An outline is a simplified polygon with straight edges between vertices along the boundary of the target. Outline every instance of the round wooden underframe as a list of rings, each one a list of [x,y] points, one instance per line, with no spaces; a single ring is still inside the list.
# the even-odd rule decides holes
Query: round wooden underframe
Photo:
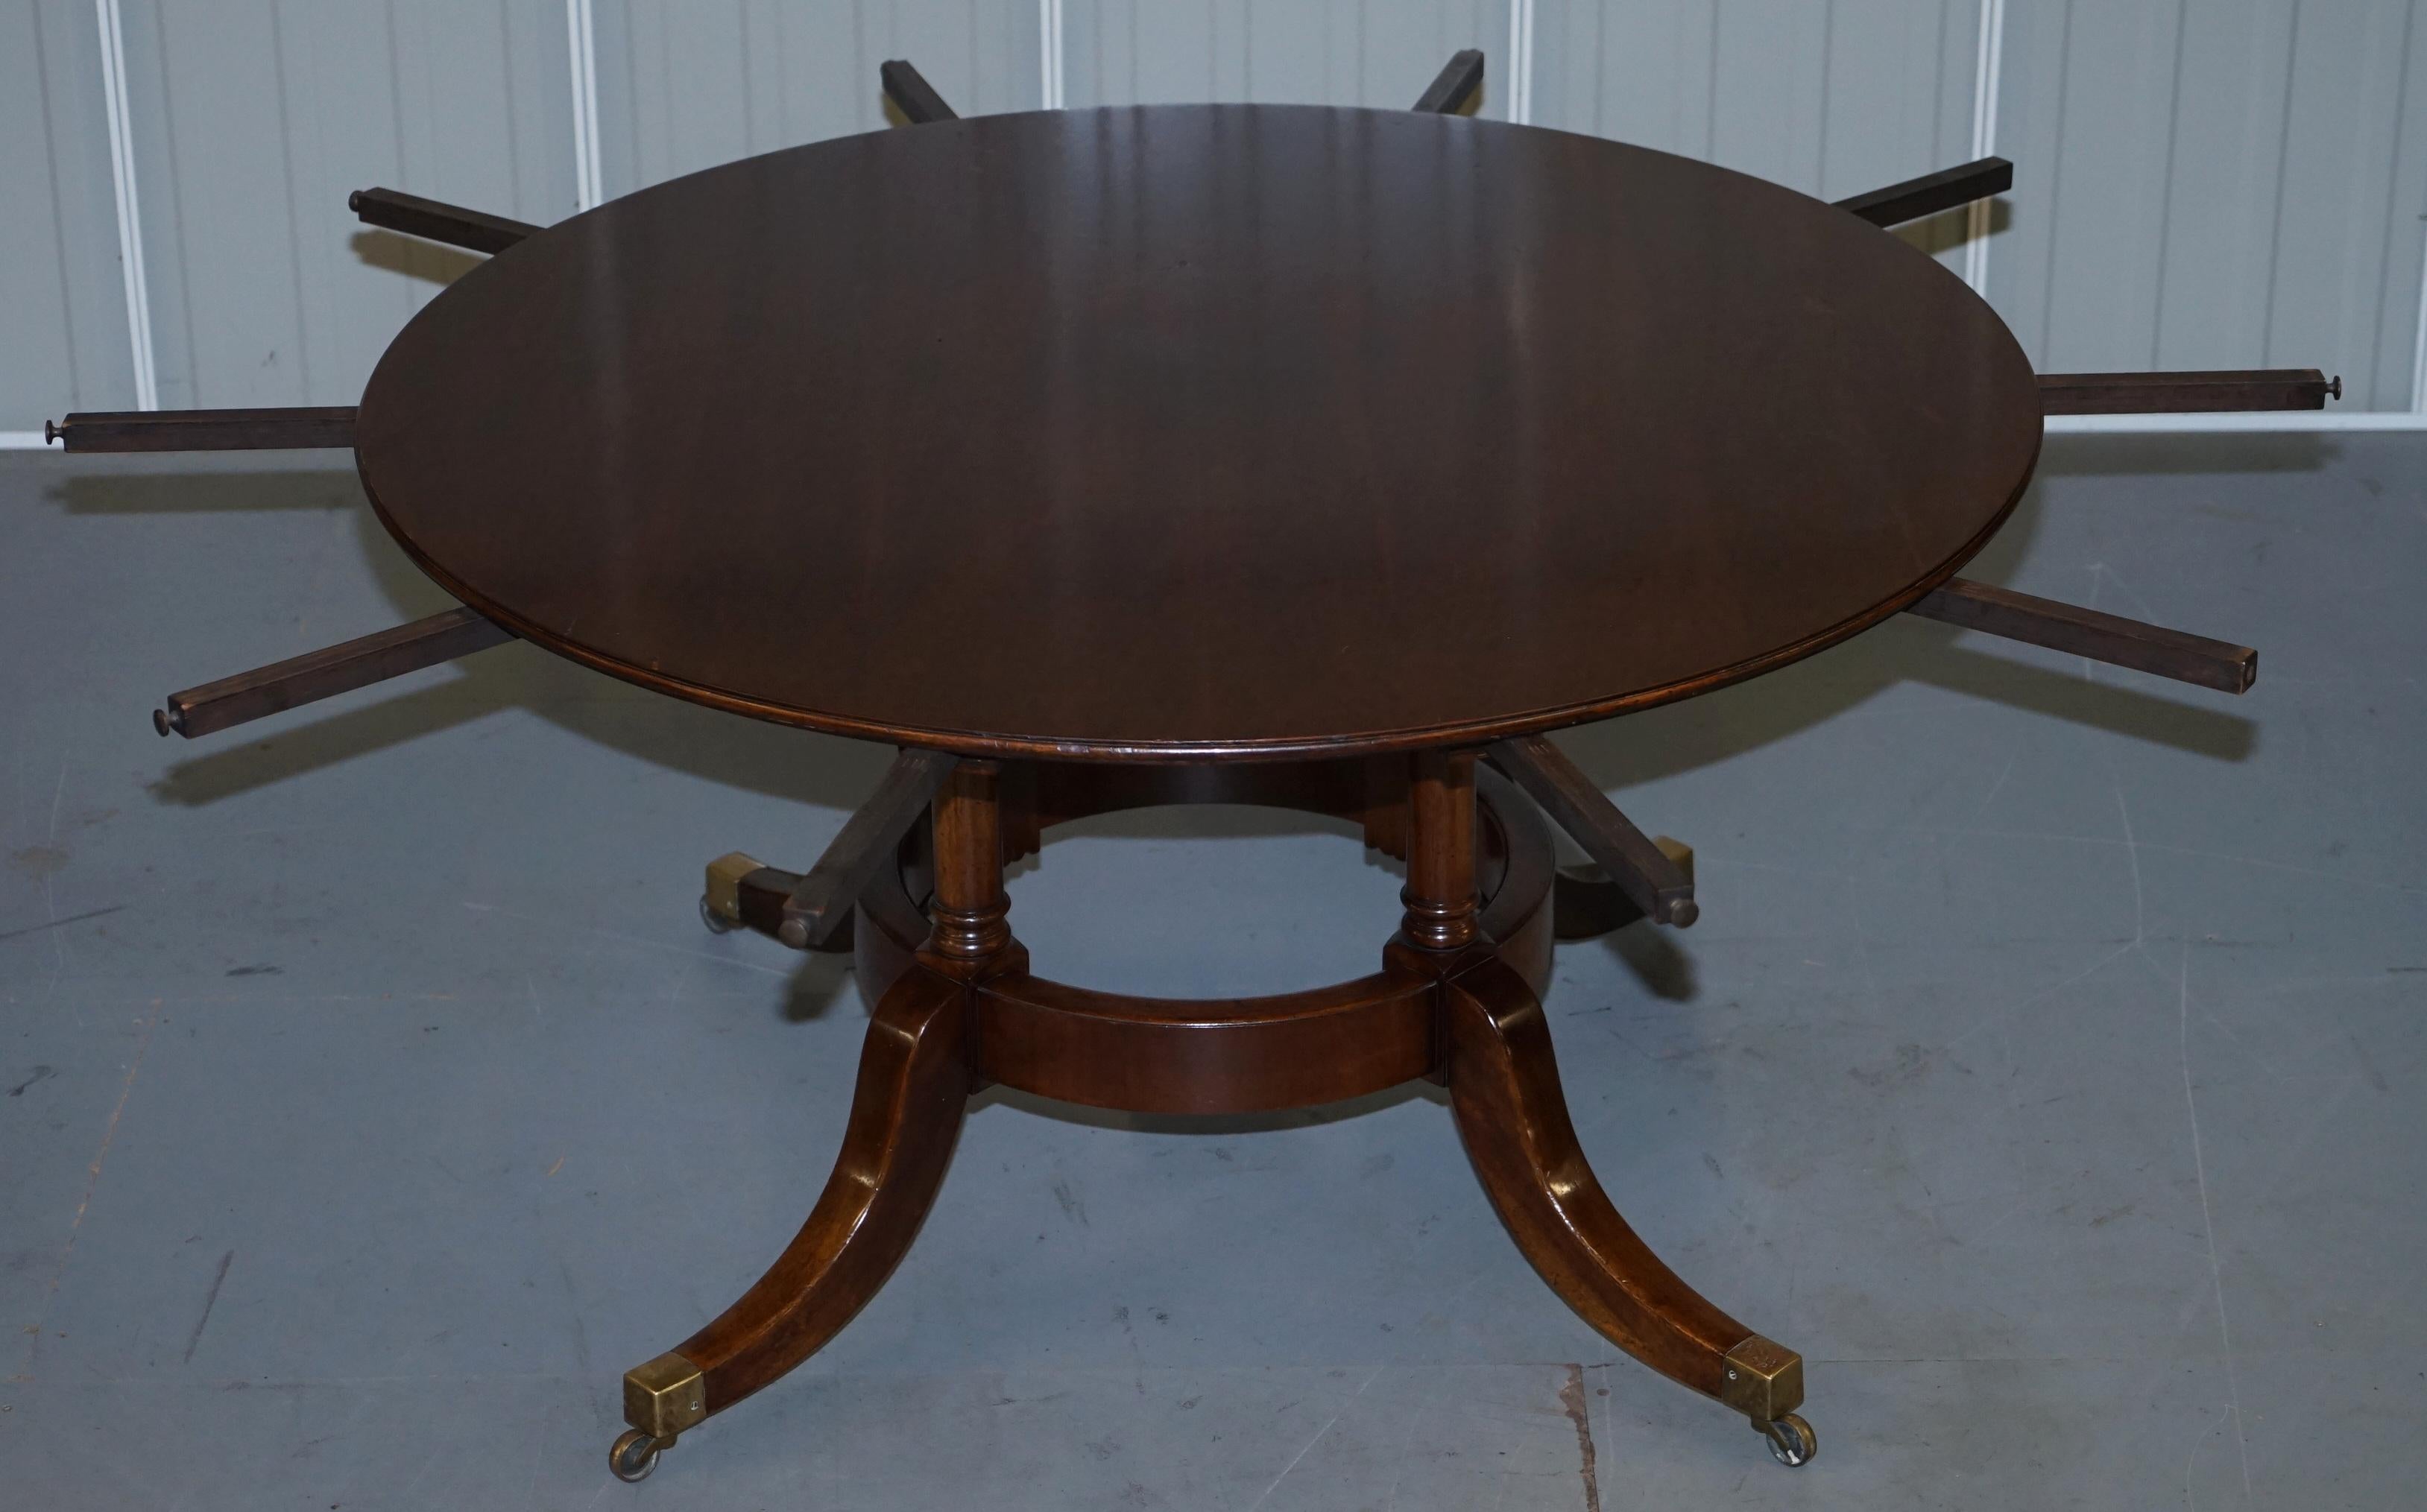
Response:
[[[977,1060],[984,1080],[1059,1100],[1135,1113],[1207,1114],[1277,1111],[1357,1097],[1435,1073],[1441,1065],[1437,977],[1386,966],[1372,975],[1313,990],[1259,998],[1167,1000],[1099,992],[1019,971],[985,980],[977,986]],[[1035,830],[1100,813],[1173,804],[1247,803],[1367,821],[1368,832],[1387,851],[1393,827],[1376,824],[1357,762],[1307,765],[1042,769]],[[1555,855],[1548,828],[1533,805],[1497,772],[1476,772],[1478,893],[1484,944],[1540,994],[1550,976]],[[923,860],[907,847],[904,862],[860,900],[855,948],[858,987],[872,1008],[908,969],[928,934]]]

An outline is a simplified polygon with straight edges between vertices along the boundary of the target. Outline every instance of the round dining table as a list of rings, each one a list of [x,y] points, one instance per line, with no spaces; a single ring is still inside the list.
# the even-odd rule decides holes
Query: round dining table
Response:
[[[823,911],[815,879],[737,855],[709,870],[709,919],[852,952],[871,1016],[842,1155],[799,1236],[728,1310],[627,1378],[621,1475],[799,1364],[869,1300],[910,1244],[944,1174],[970,1094],[988,1083],[1134,1113],[1241,1114],[1334,1102],[1427,1077],[1442,1085],[1481,1181],[1526,1259],[1586,1322],[1652,1368],[1743,1413],[1789,1464],[1811,1457],[1800,1357],[1698,1295],[1632,1232],[1578,1149],[1541,1009],[1555,937],[1694,919],[1689,847],[1620,832],[1609,868],[1559,869],[1551,824],[1582,834],[1601,795],[1541,736],[1757,677],[1861,632],[1943,585],[2004,522],[2031,476],[2043,431],[2033,370],[2001,320],[1945,266],[1856,216],[1739,172],[1614,142],[1442,114],[1271,105],[1021,113],[857,136],[738,161],[643,190],[536,234],[460,281],[403,330],[364,392],[354,435],[362,482],[393,539],[436,581],[512,635],[654,691],[754,718],[897,747],[902,754]],[[1037,974],[1011,924],[1002,873],[1053,824],[1114,809],[1181,802],[1278,805],[1344,818],[1405,868],[1404,919],[1366,978],[1272,998],[1172,1000],[1099,992]]]

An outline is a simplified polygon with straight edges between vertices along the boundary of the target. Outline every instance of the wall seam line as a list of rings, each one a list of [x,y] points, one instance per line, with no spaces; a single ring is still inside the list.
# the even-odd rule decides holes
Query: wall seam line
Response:
[[[106,109],[110,144],[113,187],[138,410],[157,410],[159,406],[146,270],[142,253],[138,190],[135,176],[121,14],[117,0],[95,0]]]

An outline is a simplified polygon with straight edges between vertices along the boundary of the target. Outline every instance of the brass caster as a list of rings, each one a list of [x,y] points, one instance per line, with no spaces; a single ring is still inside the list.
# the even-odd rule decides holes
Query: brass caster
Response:
[[[626,1431],[616,1439],[611,1448],[609,1461],[611,1471],[619,1479],[627,1483],[636,1483],[646,1478],[656,1467],[661,1451],[672,1439],[660,1440],[637,1428]]]
[[[740,885],[753,872],[762,870],[762,864],[744,853],[729,853],[708,864],[705,873],[705,889],[699,905],[703,921],[712,933],[725,934],[743,926]]]
[[[1754,1421],[1751,1425],[1764,1436],[1772,1456],[1784,1465],[1793,1469],[1807,1464],[1817,1453],[1816,1434],[1800,1415],[1791,1412],[1774,1421]]]

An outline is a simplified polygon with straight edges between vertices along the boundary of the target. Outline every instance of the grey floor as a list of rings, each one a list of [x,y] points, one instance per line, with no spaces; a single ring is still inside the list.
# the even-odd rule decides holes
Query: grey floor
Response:
[[[1642,820],[1698,847],[1703,922],[1561,949],[1552,1018],[1580,1137],[1652,1244],[1725,1308],[1807,1354],[1820,1459],[1790,1473],[1737,1421],[1638,1369],[1566,1312],[1511,1248],[1429,1094],[1285,1119],[1166,1125],[987,1096],[920,1241],[879,1298],[809,1366],[686,1441],[639,1488],[606,1477],[621,1372],[675,1343],[753,1279],[809,1207],[840,1133],[865,1014],[842,970],[695,922],[701,863],[730,847],[802,866],[881,769],[881,752],[678,707],[519,646],[214,739],[161,742],[146,723],[157,694],[443,606],[383,538],[336,458],[96,463],[0,453],[0,1502],[31,1508],[714,1507],[1456,1508],[2415,1506],[2427,1348],[2427,440],[2197,438],[2052,443],[2039,487],[1975,575],[2259,645],[2261,680],[2240,701],[1904,620],[1754,685],[1568,738],[1569,748]],[[1146,993],[1278,991],[1367,971],[1394,917],[1396,881],[1341,827],[1209,809],[1083,827],[1016,878],[1013,919],[1050,975]]]

